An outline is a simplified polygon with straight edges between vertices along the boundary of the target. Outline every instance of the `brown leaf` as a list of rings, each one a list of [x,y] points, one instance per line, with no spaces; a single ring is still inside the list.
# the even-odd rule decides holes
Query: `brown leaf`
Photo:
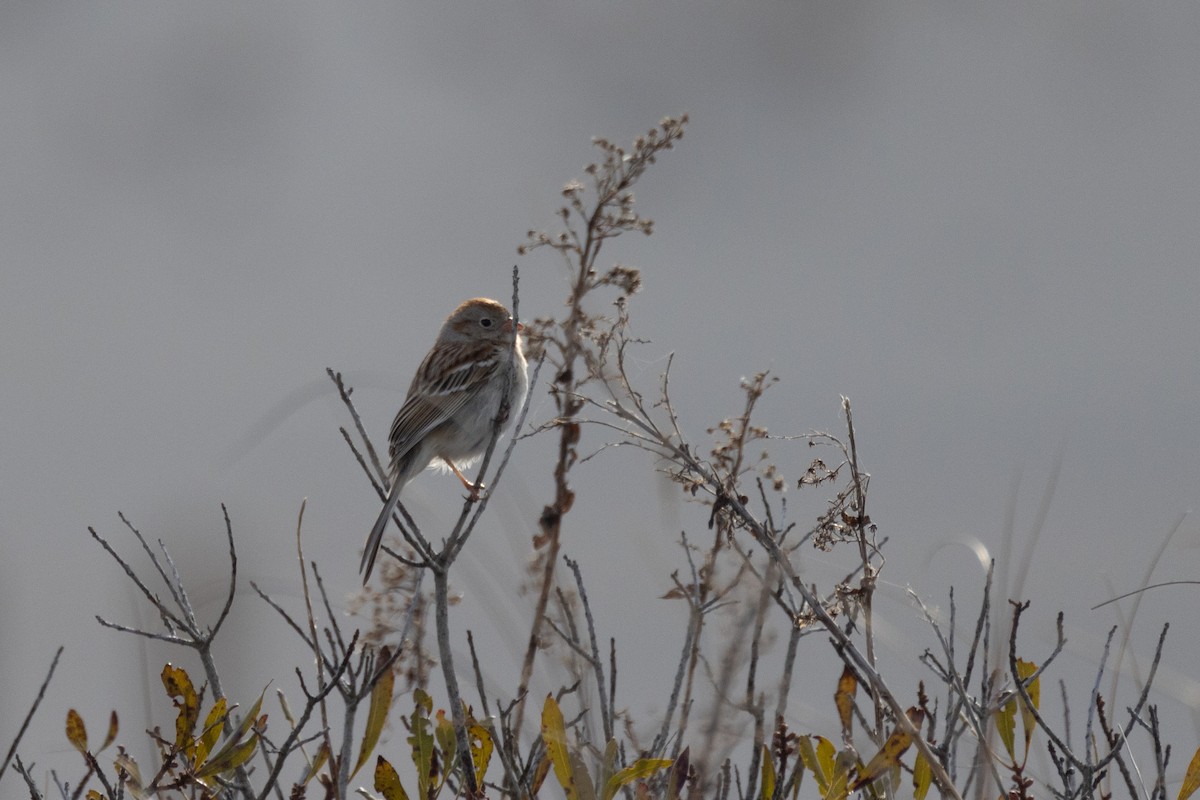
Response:
[[[846,664],[838,681],[837,688],[834,698],[842,728],[844,738],[848,741],[852,731],[854,700],[857,688],[857,679],[850,667]]]
[[[81,716],[75,709],[69,709],[66,720],[66,736],[69,742],[81,753],[87,753],[87,735],[85,726]]]
[[[892,768],[897,766],[901,757],[912,744],[913,737],[897,725],[883,746],[859,773],[858,778],[850,785],[850,790],[854,791],[879,777]],[[918,733],[924,720],[924,712],[915,707],[910,707],[905,713]]]

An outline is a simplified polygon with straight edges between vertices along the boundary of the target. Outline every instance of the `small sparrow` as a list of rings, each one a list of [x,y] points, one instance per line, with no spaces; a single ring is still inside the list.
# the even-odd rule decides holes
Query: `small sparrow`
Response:
[[[505,305],[490,299],[478,298],[463,302],[444,322],[435,343],[417,370],[404,403],[394,419],[389,436],[391,490],[366,543],[360,567],[364,584],[369,580],[383,535],[405,485],[437,459],[445,463],[475,498],[474,486],[460,471],[482,455],[489,442],[507,388],[507,414],[501,425],[510,426],[528,391],[527,365],[519,335],[525,326],[514,323]]]

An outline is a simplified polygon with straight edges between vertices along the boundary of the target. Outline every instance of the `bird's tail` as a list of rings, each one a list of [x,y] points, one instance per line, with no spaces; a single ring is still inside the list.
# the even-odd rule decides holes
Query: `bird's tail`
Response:
[[[383,535],[398,503],[403,482],[398,475],[393,482],[384,506],[369,536],[364,549],[360,569],[363,576],[363,583],[365,586],[371,575],[376,558],[381,545]]]

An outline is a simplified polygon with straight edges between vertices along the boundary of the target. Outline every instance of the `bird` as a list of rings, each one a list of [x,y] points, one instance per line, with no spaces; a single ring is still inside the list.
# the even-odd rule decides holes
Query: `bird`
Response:
[[[474,298],[461,303],[445,320],[435,342],[416,371],[403,404],[392,423],[389,434],[390,486],[384,506],[367,539],[360,566],[364,585],[368,582],[384,533],[405,485],[434,462],[443,461],[477,500],[474,486],[460,471],[480,457],[492,438],[493,424],[504,405],[506,417],[501,420],[502,430],[510,426],[528,391],[527,364],[520,335],[525,326],[516,323],[504,304],[487,298]]]

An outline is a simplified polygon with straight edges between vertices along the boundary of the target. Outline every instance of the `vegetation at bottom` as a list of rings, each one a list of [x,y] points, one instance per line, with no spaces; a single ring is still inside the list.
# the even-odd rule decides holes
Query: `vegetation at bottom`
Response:
[[[154,547],[128,517],[119,517],[151,565],[142,571],[94,528],[91,537],[124,572],[160,624],[151,630],[96,618],[115,634],[166,642],[194,667],[163,664],[160,684],[175,713],[147,732],[126,731],[114,709],[98,743],[77,711],[67,713],[63,735],[82,759],[78,775],[45,774],[22,756],[22,739],[53,678],[61,649],[0,765],[3,796],[100,800],[128,798],[497,798],[782,800],[786,798],[1189,798],[1200,785],[1200,749],[1172,785],[1167,776],[1172,755],[1150,695],[1168,630],[1164,626],[1133,696],[1117,698],[1099,689],[1118,627],[1111,630],[1079,715],[1066,711],[1081,682],[1062,673],[1057,662],[1065,643],[1061,613],[1055,647],[1034,658],[1017,636],[1029,603],[994,603],[991,570],[964,624],[952,592],[947,617],[927,609],[914,592],[935,646],[910,655],[918,680],[888,674],[877,655],[876,599],[887,541],[868,512],[871,478],[861,462],[851,402],[841,398],[844,431],[778,437],[756,421],[776,379],[763,371],[741,381],[742,404],[727,418],[702,427],[682,417],[671,395],[671,360],[652,386],[640,385],[628,368],[644,343],[629,332],[642,270],[601,260],[620,236],[654,231],[634,201],[634,186],[684,135],[687,117],[666,119],[627,146],[596,138],[597,158],[563,188],[554,229],[529,232],[518,254],[556,260],[566,276],[567,294],[559,317],[520,319],[519,269],[513,268],[512,312],[527,326],[532,395],[549,396],[550,414],[531,420],[527,398],[512,436],[502,438],[499,418],[478,473],[490,490],[450,511],[451,524],[431,533],[400,504],[376,582],[352,602],[353,618],[327,592],[318,563],[303,558],[303,503],[295,529],[302,608],[290,608],[250,581],[249,588],[313,656],[296,674],[299,697],[267,685],[250,697],[232,698],[222,686],[221,633],[241,585],[234,524],[225,510],[222,530],[231,563],[225,601],[215,620],[200,620],[166,546]],[[597,634],[605,623],[589,600],[584,566],[570,554],[577,493],[590,490],[579,467],[615,448],[641,449],[636,462],[668,476],[698,513],[678,539],[679,566],[664,582],[664,599],[686,610],[670,647],[674,666],[652,712],[619,704],[617,673],[663,655],[629,652]],[[450,632],[456,562],[485,514],[513,454],[539,439],[551,488],[535,519],[527,581],[511,591],[532,606],[516,675],[492,673],[468,630],[465,642]],[[387,476],[341,374],[327,371],[349,419],[341,431],[350,454],[382,500]],[[814,550],[845,569],[802,580],[800,562]],[[797,700],[830,708],[833,723],[811,724],[796,709]],[[820,651],[829,671],[798,670],[799,655]],[[1048,680],[1060,691],[1062,710],[1052,714],[1044,699]],[[810,523],[791,521],[802,498],[814,498]],[[133,739],[149,738],[151,757],[131,755]],[[801,445],[816,455],[789,469]],[[545,686],[546,674],[566,675],[557,685]]]

